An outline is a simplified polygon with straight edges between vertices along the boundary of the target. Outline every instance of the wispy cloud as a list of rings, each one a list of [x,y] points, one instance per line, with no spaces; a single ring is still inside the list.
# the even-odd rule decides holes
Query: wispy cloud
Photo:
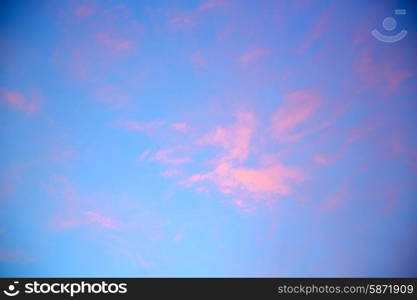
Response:
[[[219,165],[211,172],[193,175],[188,179],[193,183],[207,180],[212,182],[218,187],[220,191],[226,194],[242,194],[246,196],[253,196],[257,198],[268,198],[274,195],[288,195],[292,193],[291,185],[301,182],[305,177],[301,172],[293,168],[285,167],[281,165],[277,165],[267,168],[254,168],[234,167],[228,164],[224,163]]]
[[[259,47],[255,47],[255,48],[250,49],[243,53],[238,57],[238,62],[242,65],[246,65],[259,61],[265,57],[268,53],[268,51],[264,48]]]
[[[319,165],[322,166],[328,166],[332,164],[332,159],[325,155],[320,153],[319,153],[314,156],[314,162]]]
[[[207,67],[208,64],[206,59],[205,58],[202,54],[201,51],[196,51],[191,55],[191,59],[194,66],[198,68],[202,68]]]
[[[198,5],[197,11],[207,11],[219,8],[226,7],[228,4],[229,3],[225,0],[205,0],[199,7]]]
[[[95,35],[95,38],[98,42],[101,45],[116,53],[123,53],[127,52],[132,51],[132,50],[134,46],[134,41],[131,39],[121,36],[120,37],[117,33],[110,31],[103,31],[105,32],[100,32]]]
[[[329,21],[330,17],[333,13],[333,9],[331,8],[327,8],[316,20],[315,19],[311,29],[311,30],[307,36],[307,37],[298,48],[298,52],[302,54],[310,47],[322,37],[326,31],[330,28],[331,24]]]
[[[284,96],[283,104],[275,111],[272,120],[275,135],[279,140],[286,141],[294,141],[304,136],[310,130],[307,130],[300,128],[302,124],[308,121],[316,112],[320,106],[321,102],[318,93],[312,90],[300,90]]]
[[[221,161],[236,161],[243,162],[248,157],[250,150],[250,144],[256,125],[256,120],[253,114],[245,112],[238,112],[236,115],[236,121],[232,126],[224,127],[220,126],[205,135],[196,142],[200,145],[222,147],[225,151],[220,154],[218,158]]]
[[[116,127],[129,131],[133,131],[146,132],[148,133],[155,129],[159,128],[160,127],[164,124],[164,121],[162,121],[140,122],[136,120],[125,120],[121,121],[117,121],[113,123],[115,127]]]
[[[96,211],[90,210],[84,212],[84,214],[87,218],[88,221],[103,227],[111,229],[116,229],[120,227],[120,223],[117,221],[107,216],[105,216],[100,213]]]
[[[173,148],[169,148],[158,151],[153,155],[150,159],[154,161],[170,164],[180,164],[187,163],[192,161],[192,158],[188,156],[181,153],[183,151],[183,147],[171,147]]]
[[[240,200],[234,203],[243,210],[247,209],[248,205],[242,205],[245,199],[252,199],[270,201],[275,201],[279,198],[273,197],[288,195],[293,192],[293,186],[303,181],[306,177],[298,168],[288,167],[277,161],[268,166],[252,167],[246,166],[246,162],[251,155],[252,150],[251,146],[254,136],[262,132],[258,127],[256,118],[252,113],[244,112],[238,112],[234,123],[228,126],[218,126],[212,131],[206,134],[197,141],[198,145],[207,147],[208,146],[219,148],[219,152],[211,162],[213,167],[211,171],[198,173],[192,175],[187,179],[187,183],[192,185],[207,183],[213,185],[221,192],[232,196]],[[258,158],[261,153],[252,154]]]
[[[411,78],[416,77],[417,73],[408,66],[406,56],[411,55],[402,50],[402,53],[395,52],[391,49],[381,52],[374,45],[366,44],[359,52],[354,62],[353,66],[356,73],[362,84],[360,85],[362,89],[375,89],[383,94],[390,94],[398,90],[402,84]]]
[[[88,1],[87,2],[79,5],[76,5],[73,10],[75,15],[76,16],[80,18],[84,18],[92,16],[96,13],[97,7],[94,2]]]
[[[40,110],[41,106],[41,96],[38,94],[34,94],[30,96],[26,96],[23,94],[16,91],[11,90],[2,88],[0,88],[1,101],[6,104],[10,107],[16,110],[21,111],[29,115],[34,115]]]
[[[202,17],[209,12],[221,9],[227,7],[227,1],[223,0],[207,0],[198,6],[193,10],[184,11],[176,12],[170,12],[168,22],[172,28],[187,28],[189,29],[194,27],[201,22]]]
[[[174,129],[180,132],[185,132],[189,131],[190,127],[189,126],[186,122],[176,122],[178,123],[173,123],[172,126]]]
[[[101,228],[108,229],[120,229],[123,223],[102,212],[104,206],[100,203],[101,195],[96,196],[88,195],[81,192],[77,186],[67,178],[61,175],[55,175],[49,183],[45,185],[46,190],[48,194],[58,200],[56,205],[57,209],[53,213],[50,218],[50,223],[54,228],[63,229],[71,229],[89,225],[94,225]]]

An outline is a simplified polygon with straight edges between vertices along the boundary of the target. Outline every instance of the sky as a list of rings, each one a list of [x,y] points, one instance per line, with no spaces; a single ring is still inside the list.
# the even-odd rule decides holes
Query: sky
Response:
[[[30,1],[1,1],[0,11],[0,277],[408,277],[417,276],[417,4],[413,1],[334,1],[176,0]],[[406,30],[407,34],[397,41],[388,43],[374,37],[373,30],[388,38]],[[395,9],[404,9],[407,13],[396,14]]]

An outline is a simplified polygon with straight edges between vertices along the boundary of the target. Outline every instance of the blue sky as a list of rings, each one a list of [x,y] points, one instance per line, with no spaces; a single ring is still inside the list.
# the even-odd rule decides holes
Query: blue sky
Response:
[[[183,1],[3,1],[0,10],[0,123],[0,276],[161,277],[270,277],[416,276],[417,135],[416,126],[416,5],[411,1],[249,1],[219,0]],[[407,37],[395,43],[384,43],[370,35],[373,28],[389,36],[407,29]],[[385,30],[381,22],[387,17],[394,17],[398,26],[392,31]],[[407,15],[395,15],[395,9],[406,9]]]

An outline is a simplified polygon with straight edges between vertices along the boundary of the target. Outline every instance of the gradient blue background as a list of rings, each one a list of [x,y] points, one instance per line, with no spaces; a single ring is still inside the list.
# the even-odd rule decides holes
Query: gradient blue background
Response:
[[[17,277],[76,276],[117,277],[170,276],[181,277],[238,276],[265,277],[416,276],[417,229],[417,111],[416,6],[414,1],[239,1],[235,0],[151,1],[1,1],[0,9],[0,275]],[[384,32],[381,21],[390,15],[399,22],[394,34],[403,28],[409,32],[405,39],[393,44],[378,42],[370,33],[374,28]],[[407,16],[394,16],[396,8],[407,9]]]

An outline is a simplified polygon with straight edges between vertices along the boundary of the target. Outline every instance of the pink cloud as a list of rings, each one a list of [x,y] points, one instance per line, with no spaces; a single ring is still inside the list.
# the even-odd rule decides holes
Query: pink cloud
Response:
[[[71,229],[76,228],[80,226],[84,225],[84,222],[80,220],[67,218],[61,217],[57,217],[51,220],[51,224],[54,228],[67,229]]]
[[[170,25],[175,28],[192,28],[196,26],[200,21],[204,14],[217,9],[227,7],[227,2],[223,0],[207,0],[204,2],[194,10],[184,12],[170,13],[169,22]]]
[[[106,32],[100,32],[95,35],[95,39],[99,42],[98,43],[102,45],[108,49],[116,53],[124,53],[132,51],[134,46],[134,41],[125,37],[120,36],[120,34],[115,32],[108,31]]]
[[[362,174],[368,170],[369,166],[368,164],[363,164],[365,165],[360,165],[355,169],[353,173],[346,178],[344,180],[340,185],[323,200],[319,207],[319,211],[327,212],[337,210],[341,208],[348,200],[349,195],[351,191],[355,181],[360,174]]]
[[[416,76],[416,72],[405,65],[404,61],[404,57],[408,57],[406,53],[395,53],[390,50],[381,53],[377,51],[374,46],[368,46],[362,49],[354,63],[354,68],[365,89],[374,88],[386,94],[390,94],[397,90],[404,82],[411,78]]]
[[[276,158],[267,160],[261,159],[261,167],[244,165],[252,153],[255,160],[267,156],[261,149],[252,149],[253,138],[264,133],[258,126],[258,121],[253,113],[240,111],[234,114],[235,120],[230,124],[217,126],[199,138],[193,145],[199,147],[191,149],[194,151],[208,147],[214,147],[217,151],[213,158],[208,160],[210,170],[206,172],[201,172],[187,175],[175,169],[169,169],[160,175],[167,177],[185,176],[181,183],[186,186],[192,186],[196,192],[208,193],[210,185],[222,193],[227,194],[233,197],[233,203],[243,211],[253,210],[250,205],[254,205],[249,199],[264,200],[268,203],[276,201],[276,196],[291,195],[294,191],[294,187],[306,179],[306,175],[301,172],[299,168],[286,166]],[[152,155],[146,150],[141,156],[141,160],[145,159],[171,165],[181,164],[193,162],[189,154],[191,146],[176,146],[163,149]],[[182,130],[189,127],[179,123],[174,123],[177,129]]]
[[[116,229],[120,228],[120,223],[109,217],[105,216],[96,211],[90,210],[89,211],[85,211],[84,214],[89,222],[96,224],[102,227],[112,229]]]
[[[303,53],[323,35],[328,29],[330,25],[329,22],[329,18],[331,15],[333,11],[332,9],[327,9],[320,15],[318,19],[314,21],[311,31],[305,41],[303,41],[303,42],[298,49],[298,53]]]
[[[288,195],[292,193],[291,185],[302,181],[306,178],[302,173],[295,169],[277,165],[271,167],[254,169],[256,168],[234,167],[226,163],[218,165],[213,171],[194,175],[189,178],[190,183],[194,183],[208,180],[214,183],[222,193],[229,194],[238,194],[249,195],[262,198],[277,195]]]
[[[317,93],[311,90],[300,90],[285,96],[283,103],[274,114],[272,119],[272,123],[275,137],[276,137],[280,140],[287,141],[294,141],[305,135],[307,131],[296,131],[297,128],[315,114],[321,103],[317,94]]]
[[[332,162],[332,161],[329,157],[324,155],[320,153],[319,153],[314,156],[314,162],[319,165],[322,166],[329,166]]]
[[[198,193],[208,193],[208,192],[207,188],[200,186],[198,187],[194,190]]]
[[[178,13],[173,16],[172,16],[169,21],[170,25],[175,28],[191,28],[195,26],[196,24],[196,17],[194,14],[190,13]]]
[[[119,121],[114,123],[115,126],[128,131],[132,131],[149,132],[162,126],[165,123],[162,121],[157,121],[145,122],[143,123],[136,120],[126,120],[122,121]]]
[[[122,227],[122,223],[118,221],[107,216],[105,216],[94,210],[88,210],[86,211],[78,211],[74,213],[67,213],[66,211],[65,216],[60,214],[54,216],[51,220],[51,225],[56,229],[62,229],[66,230],[88,225],[95,225],[107,229],[119,229]]]
[[[144,160],[149,156],[150,152],[151,151],[147,150],[143,152],[142,152],[140,156],[139,155],[139,159],[140,161]]]
[[[77,157],[77,152],[73,147],[67,146],[68,147],[57,148],[52,151],[51,157],[53,161],[60,164],[64,164],[67,163]]]
[[[199,68],[203,68],[207,66],[207,62],[206,60],[203,56],[200,51],[196,51],[196,52],[192,54],[191,59],[193,63],[194,66]]]
[[[402,129],[390,136],[385,136],[384,134],[384,139],[383,144],[384,142],[385,147],[388,151],[389,156],[388,159],[399,159],[404,160],[405,163],[412,168],[417,168],[417,152],[413,146],[409,145],[409,139],[406,138],[412,134],[405,129]],[[392,156],[396,156],[395,158]],[[401,133],[398,132],[401,131]]]
[[[61,13],[61,14],[66,16],[68,18],[72,18],[75,16],[76,19],[85,19],[92,16],[100,13],[101,9],[99,4],[100,3],[95,0],[85,0],[81,1],[73,1],[68,5],[70,6],[65,7]],[[82,20],[76,20],[79,22]]]
[[[117,4],[108,8],[102,8],[102,14],[105,19],[109,22],[113,22],[113,21],[130,19],[132,16],[132,12],[131,8],[123,4]]]
[[[266,167],[247,167],[243,165],[251,153],[251,143],[257,129],[257,121],[253,114],[245,112],[236,113],[236,121],[232,124],[228,126],[219,126],[212,131],[204,135],[197,143],[201,146],[214,146],[220,148],[220,152],[212,162],[214,168],[208,172],[194,174],[187,179],[187,183],[192,184],[207,182],[214,184],[219,191],[223,193],[238,196],[241,201],[246,197],[264,198],[265,199],[275,195],[288,195],[292,193],[292,186],[304,180],[305,176],[300,171],[295,168],[287,167],[275,161]],[[243,202],[234,202],[239,207],[243,210]],[[245,211],[248,205],[245,205]]]
[[[233,199],[233,204],[237,206],[241,211],[248,213],[252,212],[252,208],[250,207],[249,207],[248,203],[240,199],[235,199],[234,201]]]
[[[199,11],[206,11],[215,9],[227,6],[227,1],[223,0],[206,0],[196,9]]]
[[[241,185],[250,192],[257,193],[257,192],[274,194],[287,195],[291,193],[291,189],[288,182],[295,181],[299,181],[303,179],[303,175],[295,170],[278,165],[270,168],[258,169],[240,168],[233,170],[233,176],[237,181]]]
[[[115,74],[115,72],[119,72],[119,68],[115,67],[118,63],[130,57],[135,51],[139,43],[141,33],[143,28],[139,22],[131,15],[130,9],[123,5],[103,5],[97,1],[86,1],[79,5],[64,5],[59,12],[60,39],[54,52],[54,61],[66,70],[80,82],[101,82],[110,74]],[[52,13],[56,14],[55,9]]]
[[[398,154],[405,153],[407,150],[405,146],[404,138],[403,136],[399,134],[395,134],[390,137],[389,136],[386,140],[387,145],[389,149],[392,154]]]
[[[174,177],[180,175],[181,172],[179,170],[173,169],[168,169],[170,170],[166,170],[161,173],[162,176],[169,177]]]
[[[85,5],[80,5],[74,8],[74,14],[78,17],[83,18],[91,16],[95,13],[95,9],[92,5],[84,4]]]
[[[165,163],[170,164],[181,164],[191,162],[192,160],[190,157],[182,155],[179,156],[174,154],[176,154],[179,150],[181,152],[183,149],[183,147],[171,147],[173,148],[169,148],[161,150],[157,152],[152,156],[151,160]]]
[[[101,211],[105,210],[101,200],[107,197],[104,195],[87,196],[79,192],[79,189],[69,180],[65,177],[60,175],[55,175],[51,183],[45,186],[48,193],[56,199],[57,207],[52,216],[50,222],[54,229],[71,229],[88,225],[96,225],[96,226],[108,229],[121,229],[122,223],[108,216],[104,215]]]
[[[21,111],[29,115],[33,115],[37,113],[40,109],[40,101],[41,103],[40,95],[35,94],[29,97],[26,96],[18,92],[1,88],[0,89],[0,93],[1,101],[16,110]]]
[[[111,108],[115,108],[118,109],[124,107],[125,107],[129,104],[131,99],[131,95],[125,91],[124,91],[118,86],[110,84],[109,84],[95,90],[93,94],[94,98],[98,101],[108,104]]]
[[[232,203],[243,211],[251,211],[256,202],[260,200],[267,204],[277,201],[279,197],[293,194],[295,187],[304,181],[307,177],[300,168],[286,165],[275,155],[268,154],[263,151],[261,144],[256,143],[256,149],[252,149],[256,139],[263,139],[265,134],[269,132],[269,128],[262,128],[254,114],[246,111],[239,111],[234,114],[235,119],[231,124],[218,125],[197,139],[194,145],[198,147],[195,151],[209,147],[215,148],[216,152],[212,159],[207,160],[209,171],[188,174],[184,174],[185,178],[180,182],[186,186],[192,186],[196,192],[208,192],[211,186],[217,190],[232,197]],[[279,128],[283,128],[282,132],[286,134],[308,118],[316,109],[318,101],[314,93],[310,91],[300,91],[286,97],[287,103],[278,111],[277,116],[283,115],[288,119],[280,119],[285,123],[273,124]],[[191,146],[177,146],[163,149],[151,156],[147,151],[142,156],[151,160],[167,164],[179,164],[192,162],[189,152]],[[169,170],[162,173],[163,176],[182,175],[184,170],[179,174],[175,171]],[[298,108],[306,110],[295,116]],[[182,129],[187,126],[176,124],[177,129]],[[251,158],[251,166],[246,165],[249,158]],[[293,116],[285,116],[288,111]]]
[[[242,65],[246,65],[251,63],[256,62],[262,59],[266,56],[268,52],[266,49],[257,47],[259,48],[254,48],[247,51],[242,54],[238,57],[238,62]]]
[[[134,248],[132,250],[132,246],[126,239],[119,235],[114,234],[110,234],[109,237],[110,239],[108,240],[109,244],[105,246],[112,249],[113,249],[112,253],[122,254],[125,258],[126,257],[130,264],[138,267],[145,268],[149,268],[153,266],[153,263],[144,258],[145,257],[139,253],[141,252]]]
[[[401,190],[400,186],[392,186],[387,188],[384,192],[383,196],[382,196],[386,202],[384,207],[383,210],[384,213],[391,213],[398,209],[398,206],[402,190]]]
[[[190,130],[188,129],[190,129],[188,124],[184,122],[179,122],[177,123],[173,123],[172,126],[174,129],[180,132],[186,132]]]
[[[353,128],[349,131],[348,136],[347,143],[352,143],[367,136],[378,127],[381,123],[378,119],[375,119],[368,121],[357,126]]]
[[[345,184],[339,188],[336,192],[332,194],[324,200],[324,201],[320,206],[320,211],[324,211],[325,212],[335,210],[341,207],[346,201],[348,196],[350,185],[346,184]]]
[[[197,143],[200,145],[208,145],[220,147],[226,150],[218,157],[222,161],[244,161],[248,157],[250,149],[250,144],[256,125],[256,120],[253,114],[245,112],[240,112],[236,114],[236,122],[232,125],[228,127],[218,127],[213,131],[203,136]]]
[[[180,242],[182,239],[183,241],[184,235],[185,234],[179,233],[174,236],[174,241],[176,242]]]

